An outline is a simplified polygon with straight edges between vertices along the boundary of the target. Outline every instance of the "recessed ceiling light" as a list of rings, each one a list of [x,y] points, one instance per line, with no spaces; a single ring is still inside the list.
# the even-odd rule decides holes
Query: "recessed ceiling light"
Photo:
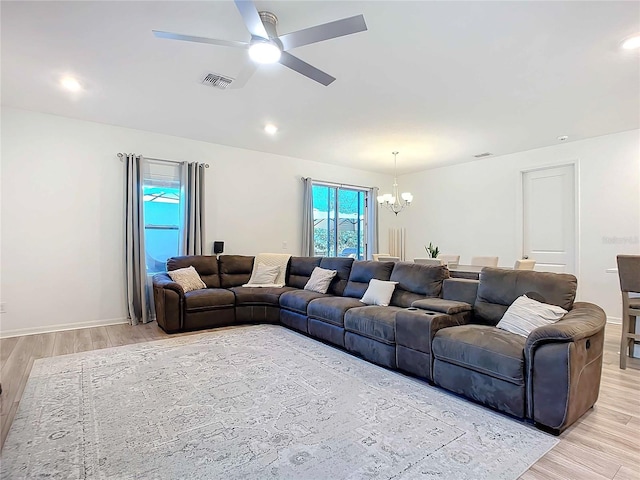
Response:
[[[566,141],[569,137],[566,135],[562,135],[564,136],[559,136],[556,138],[560,141]]]
[[[69,76],[64,76],[60,81],[60,85],[67,90],[71,91],[72,92],[77,92],[81,90],[82,88],[80,84],[77,79],[74,78]]]
[[[640,33],[639,35],[635,35],[628,38],[624,40],[622,44],[622,48],[626,50],[631,50],[640,48]]]
[[[267,133],[271,135],[273,135],[278,132],[278,128],[276,125],[272,124],[267,124],[266,126],[265,124],[264,131]]]

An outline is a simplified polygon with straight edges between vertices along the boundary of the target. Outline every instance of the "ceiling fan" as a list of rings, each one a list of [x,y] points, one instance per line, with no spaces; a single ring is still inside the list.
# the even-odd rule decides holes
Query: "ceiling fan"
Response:
[[[244,85],[254,72],[258,63],[273,63],[277,62],[323,85],[327,86],[333,82],[335,78],[289,53],[290,49],[368,30],[363,15],[359,15],[319,25],[283,35],[278,35],[276,30],[277,18],[274,14],[264,11],[258,12],[252,0],[235,0],[235,4],[251,36],[250,42],[244,42],[214,39],[154,30],[153,34],[159,38],[163,38],[239,48],[249,50],[249,55],[254,62],[246,69],[240,75],[233,83],[233,88],[239,88]]]

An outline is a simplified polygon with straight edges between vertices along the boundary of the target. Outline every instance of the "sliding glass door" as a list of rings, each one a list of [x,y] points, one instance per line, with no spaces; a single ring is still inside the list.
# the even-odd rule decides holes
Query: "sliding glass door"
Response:
[[[350,257],[363,260],[367,258],[367,211],[369,190],[350,188],[319,183],[314,183],[313,188],[314,245],[314,252],[315,256]]]

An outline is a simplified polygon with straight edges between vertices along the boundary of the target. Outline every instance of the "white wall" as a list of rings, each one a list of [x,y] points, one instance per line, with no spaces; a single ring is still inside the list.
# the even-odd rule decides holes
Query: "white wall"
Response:
[[[225,240],[225,254],[255,254],[261,252],[285,252],[300,255],[302,176],[333,182],[382,187],[392,182],[390,176],[164,135],[2,107],[1,247],[1,300],[7,308],[0,321],[0,336],[123,321],[126,316],[123,288],[123,165],[115,155],[119,152],[135,152],[149,157],[210,163],[207,173],[206,228],[209,254],[214,240]],[[386,248],[387,220],[381,219],[381,249]]]
[[[606,273],[606,269],[616,267],[616,254],[640,254],[640,131],[636,130],[543,148],[405,175],[399,178],[400,189],[414,193],[414,204],[398,216],[397,225],[407,227],[407,258],[427,256],[423,247],[431,242],[439,247],[442,253],[461,254],[461,263],[469,263],[472,255],[499,255],[499,265],[510,266],[522,255],[519,202],[520,172],[533,167],[577,161],[579,189],[579,298],[600,305],[613,320],[621,318],[621,300],[617,274]],[[388,221],[392,220],[388,214],[380,215]]]

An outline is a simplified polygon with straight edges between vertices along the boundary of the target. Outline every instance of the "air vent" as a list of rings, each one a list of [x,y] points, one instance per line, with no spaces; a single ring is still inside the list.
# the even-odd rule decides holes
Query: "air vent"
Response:
[[[232,83],[234,79],[230,77],[226,77],[222,75],[214,73],[210,73],[206,75],[202,81],[202,84],[214,87],[220,89],[225,89]]]
[[[485,152],[480,154],[472,155],[476,158],[481,158],[485,157],[490,156],[493,154],[489,152]]]

